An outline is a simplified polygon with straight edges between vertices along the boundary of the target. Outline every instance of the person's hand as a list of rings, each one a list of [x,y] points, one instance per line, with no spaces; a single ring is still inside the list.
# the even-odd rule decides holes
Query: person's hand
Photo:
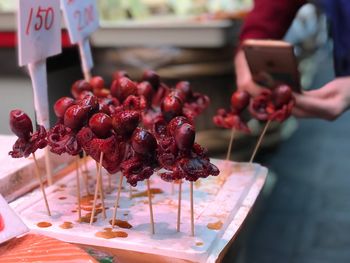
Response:
[[[301,94],[294,93],[296,104],[293,110],[293,114],[297,117],[308,118],[320,118],[328,120],[334,120],[350,107],[350,77],[341,77],[343,78],[338,78],[328,83],[320,89],[310,91],[306,91]]]
[[[256,96],[260,94],[264,88],[258,85],[253,81],[251,73],[247,62],[243,50],[239,50],[236,55],[234,59],[234,62],[236,77],[237,90],[242,90],[248,92],[252,97]]]

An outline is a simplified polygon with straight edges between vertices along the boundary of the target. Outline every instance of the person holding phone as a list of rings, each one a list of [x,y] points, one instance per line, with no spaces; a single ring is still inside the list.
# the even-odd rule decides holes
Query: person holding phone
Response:
[[[295,93],[296,103],[293,113],[296,117],[313,118],[320,118],[328,120],[334,120],[350,107],[350,1],[346,0],[313,0],[325,13],[330,23],[330,33],[333,39],[334,45],[334,63],[336,78],[322,87],[318,89],[310,91],[305,91],[300,94]],[[247,39],[281,39],[287,31],[300,7],[310,1],[302,0],[255,0],[253,9],[246,18],[240,36],[240,43]],[[260,93],[263,88],[254,82],[251,74],[243,51],[239,48],[234,59],[238,90],[245,90],[254,96]]]

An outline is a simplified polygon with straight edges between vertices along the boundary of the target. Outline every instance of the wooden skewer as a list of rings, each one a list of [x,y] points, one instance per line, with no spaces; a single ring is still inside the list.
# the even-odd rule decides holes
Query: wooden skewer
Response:
[[[43,183],[40,173],[39,166],[36,158],[35,153],[32,153],[33,158],[35,163],[35,173],[38,180],[39,180],[40,186],[45,203],[45,204],[47,211],[48,215],[51,216],[51,213],[48,202],[46,195],[45,189]]]
[[[129,185],[129,198],[131,201],[132,197],[132,187],[133,186]]]
[[[109,173],[107,173],[108,179],[108,191],[111,192],[112,190],[112,182],[111,184],[112,179],[112,175]]]
[[[87,195],[90,195],[89,186],[89,180],[88,176],[89,172],[87,166],[87,156],[85,151],[83,151],[83,165],[84,169],[83,173],[83,177],[86,189]]]
[[[45,164],[47,177],[47,181],[48,185],[52,185],[53,183],[52,167],[51,163],[50,152],[48,147],[46,147],[44,151],[45,153]]]
[[[78,222],[81,222],[81,197],[80,186],[79,163],[79,155],[77,155],[76,158],[76,184],[77,190],[76,194],[77,194],[78,211]]]
[[[152,198],[151,194],[150,183],[149,179],[146,180],[147,185],[147,189],[149,204],[150,215],[151,229],[151,233],[154,234],[155,234],[154,218],[153,215]]]
[[[230,159],[232,148],[233,142],[235,135],[235,128],[232,128],[231,131],[230,139],[228,148],[226,157],[226,161],[229,161]]]
[[[104,203],[105,197],[103,184],[102,169],[102,162],[100,162],[99,165],[99,174],[100,172],[99,181],[100,179],[99,187],[100,187],[99,189],[101,197],[102,213],[104,219],[108,218],[107,217],[106,215],[105,202]]]
[[[117,210],[119,203],[122,186],[123,180],[123,176],[124,178],[123,173],[120,178],[118,190],[115,202],[114,209],[113,217],[112,222],[112,228],[114,228],[117,215]]]
[[[85,151],[83,151],[83,159],[84,169],[85,173],[90,173],[88,172],[87,163],[87,155]]]
[[[90,193],[89,188],[88,177],[86,167],[84,169],[86,170],[82,171],[81,170],[83,177],[83,179],[85,187],[86,193],[89,197]],[[83,164],[84,162],[84,156],[83,158]],[[80,168],[80,165],[79,166]]]
[[[259,147],[261,144],[267,130],[271,122],[271,120],[268,120],[261,134],[255,147],[252,155],[250,159],[249,163],[252,163],[259,148]]]
[[[99,177],[101,176],[101,171],[102,169],[98,169],[96,183],[94,197],[93,206],[90,219],[90,225],[92,225],[95,213],[97,199],[99,188],[100,190],[100,185],[99,187],[100,181],[101,181]],[[100,164],[102,164],[103,156],[103,152],[101,152],[100,157]],[[100,167],[102,168],[102,166]]]
[[[96,172],[99,173],[99,169],[101,169],[100,174],[99,181],[100,179],[99,186],[99,190],[101,202],[102,214],[104,219],[106,219],[105,205],[104,200],[105,199],[103,183],[102,168],[102,163],[100,162],[101,163],[96,162]]]
[[[194,231],[194,210],[193,193],[193,183],[191,180],[190,185],[190,194],[191,210],[191,236],[194,236],[195,232]]]
[[[182,180],[180,180],[179,185],[178,202],[178,206],[177,223],[177,232],[180,232],[181,216],[181,208],[182,192]]]

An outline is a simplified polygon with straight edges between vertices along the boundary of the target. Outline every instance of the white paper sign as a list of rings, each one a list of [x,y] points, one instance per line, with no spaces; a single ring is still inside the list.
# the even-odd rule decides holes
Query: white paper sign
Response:
[[[46,129],[50,129],[49,114],[48,92],[47,85],[47,80],[46,61],[40,61],[38,62],[29,64],[28,67],[31,78],[33,88],[34,102],[34,107],[38,124],[43,125]]]
[[[99,20],[97,7],[96,0],[61,0],[62,7],[71,42],[73,43],[77,43],[89,37],[99,26]]]
[[[18,0],[19,6],[18,14],[17,18],[18,22],[19,57],[19,65],[22,66],[45,59],[46,58],[61,53],[61,17],[59,0]]]
[[[81,59],[83,71],[84,75],[85,74],[91,70],[94,64],[93,65],[93,61],[91,49],[89,39],[85,39],[81,42],[79,42],[79,48]]]

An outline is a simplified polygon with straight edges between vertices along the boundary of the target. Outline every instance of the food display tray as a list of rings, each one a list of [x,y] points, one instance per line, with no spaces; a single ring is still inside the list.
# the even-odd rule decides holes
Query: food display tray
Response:
[[[103,238],[95,235],[111,227],[109,222],[112,217],[114,202],[120,174],[112,175],[111,185],[108,185],[108,174],[103,174],[103,181],[107,218],[103,220],[102,213],[97,214],[97,221],[91,225],[87,223],[77,223],[76,179],[74,170],[54,185],[46,188],[52,215],[50,218],[46,213],[44,203],[39,191],[35,191],[15,201],[11,205],[19,214],[31,231],[53,237],[68,242],[91,246],[145,254],[161,256],[173,259],[194,262],[215,262],[226,247],[238,232],[253,205],[265,182],[267,175],[267,169],[257,164],[227,162],[220,160],[212,160],[221,170],[221,174],[217,177],[210,177],[198,180],[194,185],[194,199],[195,237],[190,236],[190,201],[189,182],[183,182],[182,187],[181,232],[176,231],[177,216],[178,184],[173,184],[162,181],[158,175],[154,174],[150,180],[153,196],[152,200],[155,225],[155,235],[150,234],[150,224],[148,199],[145,193],[146,187],[145,183],[141,183],[136,187],[131,189],[133,198],[130,199],[130,187],[124,183],[118,210],[118,219],[128,222],[133,228],[127,229],[116,227],[112,231],[120,231],[128,237]],[[87,198],[83,180],[80,180],[82,193],[83,217],[91,211],[91,199]],[[95,184],[96,168],[94,161],[90,161],[88,164],[90,189],[92,193]],[[72,228],[68,229],[60,228],[64,221],[72,223]],[[38,222],[46,222],[53,225],[45,228],[38,227]]]

